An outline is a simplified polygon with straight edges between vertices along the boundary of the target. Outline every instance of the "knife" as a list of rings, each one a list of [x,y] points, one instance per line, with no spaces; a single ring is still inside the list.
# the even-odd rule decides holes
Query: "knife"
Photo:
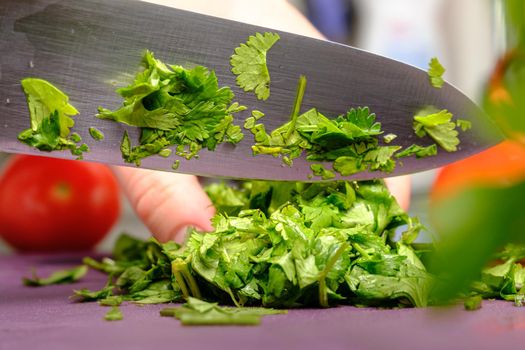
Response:
[[[405,158],[393,173],[363,172],[344,179],[361,180],[413,173],[438,167],[476,153],[495,143],[498,137],[483,138],[482,131],[491,128],[482,111],[460,91],[447,82],[442,89],[435,89],[429,83],[426,71],[348,46],[134,0],[2,0],[0,7],[0,141],[0,151],[70,158],[69,152],[40,152],[19,142],[16,135],[29,127],[29,111],[19,82],[26,77],[37,77],[48,80],[70,96],[70,101],[80,112],[73,130],[89,141],[88,127],[96,127],[107,136],[103,142],[88,142],[91,149],[84,160],[125,166],[120,153],[120,142],[125,129],[135,141],[140,130],[95,117],[98,106],[115,109],[121,105],[121,99],[115,92],[116,87],[127,85],[139,69],[139,64],[145,48],[153,51],[157,57],[169,63],[183,65],[202,65],[216,71],[220,86],[230,86],[236,95],[235,100],[251,109],[258,109],[265,113],[266,130],[272,130],[288,121],[295,95],[295,88],[300,74],[308,77],[308,84],[302,108],[303,112],[314,107],[325,115],[335,117],[354,107],[367,106],[375,113],[385,132],[399,135],[394,144],[407,147],[415,143],[426,145],[413,134],[412,122],[414,114],[426,105],[449,110],[455,117],[472,121],[473,129],[462,135],[459,151],[451,153],[440,150],[439,156],[420,159]],[[295,160],[292,167],[283,166],[281,160],[270,156],[252,156],[253,135],[244,129],[245,138],[238,146],[220,145],[215,152],[201,151],[199,159],[182,160],[178,172],[198,175],[231,178],[309,181],[310,165],[304,157]],[[236,86],[235,77],[230,70],[229,59],[235,49],[251,35],[268,31],[279,33],[281,39],[269,52],[268,63],[271,79],[271,97],[266,101],[258,101],[253,94],[244,92]],[[155,156],[142,161],[143,168],[171,171],[174,160]],[[241,126],[246,115],[236,117],[236,124]]]

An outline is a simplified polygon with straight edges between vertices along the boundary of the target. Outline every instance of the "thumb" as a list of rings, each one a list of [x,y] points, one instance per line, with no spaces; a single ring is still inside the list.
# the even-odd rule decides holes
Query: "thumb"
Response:
[[[210,219],[216,213],[210,200],[201,187],[197,178],[193,176],[125,167],[113,167],[132,206],[139,217],[149,229],[154,237],[160,241],[165,242],[170,240],[183,241],[187,228],[192,227],[205,231],[213,230]]]

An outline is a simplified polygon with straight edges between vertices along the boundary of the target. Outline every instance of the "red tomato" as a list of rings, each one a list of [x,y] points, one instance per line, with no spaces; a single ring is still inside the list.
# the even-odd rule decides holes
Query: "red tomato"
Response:
[[[431,190],[431,203],[435,203],[445,197],[451,196],[466,188],[478,185],[501,186],[508,186],[525,180],[525,145],[514,141],[504,141],[498,145],[476,155],[444,167],[440,170]]]
[[[99,164],[31,156],[13,156],[0,177],[0,236],[13,247],[21,251],[60,251],[87,250],[92,248],[104,238],[119,217],[120,211],[120,196],[118,184],[109,167]]]

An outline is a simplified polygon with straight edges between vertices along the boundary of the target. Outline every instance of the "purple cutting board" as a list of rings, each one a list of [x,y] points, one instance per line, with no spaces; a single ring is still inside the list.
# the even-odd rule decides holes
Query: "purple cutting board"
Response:
[[[93,303],[74,303],[68,299],[73,288],[100,288],[105,282],[105,275],[91,271],[84,280],[75,284],[34,288],[24,287],[21,283],[21,276],[28,275],[33,266],[44,276],[54,270],[73,266],[81,262],[78,256],[16,256],[0,257],[0,349],[97,349],[214,349],[324,349],[387,349],[425,349],[525,349],[525,307],[519,308],[508,302],[492,301],[483,303],[483,309],[473,312],[464,311],[461,306],[447,309],[409,309],[387,310],[347,307],[324,309],[291,310],[287,315],[266,316],[260,326],[248,327],[219,326],[211,327],[183,327],[177,320],[158,316],[162,305],[150,305],[141,307],[130,304],[121,306],[125,320],[112,322],[103,321],[103,316],[108,309]]]

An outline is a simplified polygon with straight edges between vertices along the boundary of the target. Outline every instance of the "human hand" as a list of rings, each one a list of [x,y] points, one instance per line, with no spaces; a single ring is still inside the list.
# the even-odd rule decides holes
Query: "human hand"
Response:
[[[173,240],[182,241],[189,226],[204,231],[212,230],[210,219],[214,215],[215,211],[210,200],[202,189],[196,177],[182,174],[168,173],[124,167],[116,167],[115,171],[120,179],[124,190],[132,206],[139,217],[158,240],[162,242]],[[280,30],[317,38],[323,37],[304,16],[285,0],[143,0],[145,1],[179,8]],[[410,192],[410,183],[408,177],[387,179],[388,186],[403,208],[408,208]]]

